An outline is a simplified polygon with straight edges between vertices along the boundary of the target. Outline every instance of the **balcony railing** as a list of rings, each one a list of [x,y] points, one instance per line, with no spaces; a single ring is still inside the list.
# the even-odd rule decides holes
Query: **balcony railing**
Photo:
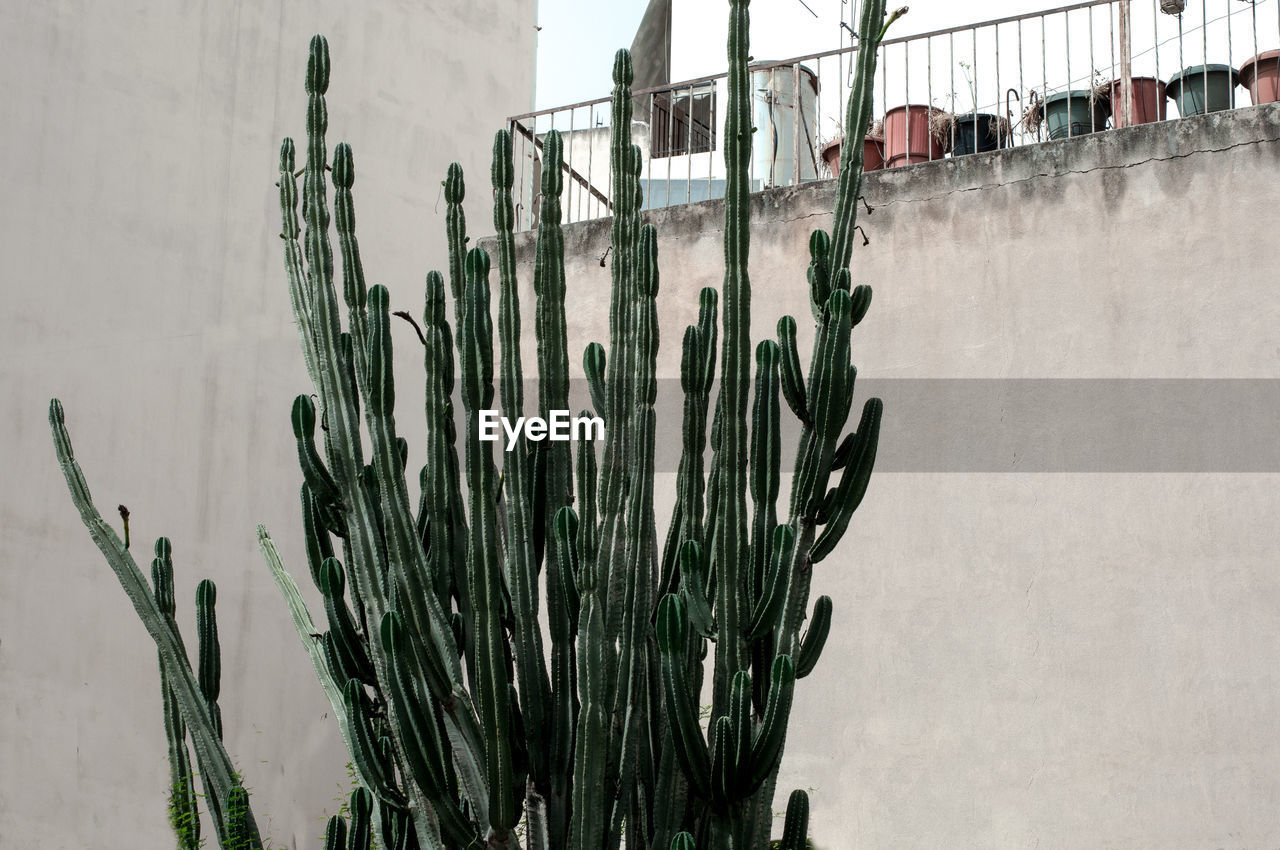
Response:
[[[869,143],[871,157],[888,154],[890,167],[986,149],[1013,146],[1250,103],[1235,72],[1245,64],[1246,78],[1278,62],[1264,53],[1280,46],[1280,0],[1089,0],[1046,10],[889,39],[880,46],[874,90],[879,140]],[[751,170],[752,190],[828,178],[841,138],[844,106],[852,83],[856,46],[751,66],[755,133]],[[723,196],[724,170],[718,142],[723,136],[725,74],[718,74],[634,92],[633,139],[645,156],[641,179],[647,209]],[[518,227],[535,228],[544,135],[553,128],[564,135],[565,185],[562,206],[565,223],[610,216],[609,104],[607,97],[511,117],[510,126],[516,141]]]

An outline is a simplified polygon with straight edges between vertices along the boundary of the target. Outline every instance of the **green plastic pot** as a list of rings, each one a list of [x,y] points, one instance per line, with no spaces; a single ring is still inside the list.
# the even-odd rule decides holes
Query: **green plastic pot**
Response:
[[[1234,89],[1239,83],[1239,73],[1229,65],[1219,64],[1190,66],[1171,77],[1167,84],[1167,96],[1176,103],[1181,118],[1234,108]]]
[[[1047,96],[1044,101],[1043,108],[1050,139],[1059,139],[1087,134],[1105,129],[1109,111],[1102,101],[1091,98],[1091,93],[1087,90],[1072,90]]]

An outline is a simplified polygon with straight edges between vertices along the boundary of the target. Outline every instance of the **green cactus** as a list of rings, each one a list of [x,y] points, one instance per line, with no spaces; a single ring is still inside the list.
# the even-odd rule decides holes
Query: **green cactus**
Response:
[[[798,789],[793,791],[789,799],[786,811],[783,836],[778,846],[779,850],[805,850],[808,846],[808,837],[809,801],[806,791]]]
[[[327,631],[319,632],[265,528],[259,542],[334,711],[359,781],[347,819],[330,819],[324,846],[365,850],[376,836],[384,848],[516,847],[606,850],[650,849],[770,847],[774,790],[797,680],[813,671],[831,628],[832,600],[822,595],[807,614],[813,567],[835,550],[866,492],[874,463],[883,405],[870,399],[855,430],[845,433],[855,389],[849,342],[872,297],[849,273],[861,176],[861,146],[845,146],[832,231],[812,234],[807,279],[817,330],[807,376],[801,370],[795,318],[779,319],[776,340],[758,341],[752,357],[748,174],[751,149],[747,0],[730,0],[724,284],[700,292],[698,319],[680,338],[683,436],[674,510],[661,539],[655,515],[656,363],[658,348],[659,233],[641,220],[641,151],[630,143],[632,58],[619,50],[613,68],[611,279],[608,344],[588,343],[582,360],[594,412],[607,423],[603,444],[521,441],[498,462],[478,423],[497,397],[508,420],[525,415],[520,287],[515,264],[512,137],[505,129],[494,137],[491,174],[497,295],[496,349],[489,252],[467,246],[462,169],[453,164],[444,181],[449,270],[426,275],[422,333],[426,426],[419,501],[409,504],[405,440],[397,424],[389,290],[366,286],[355,229],[353,153],[342,143],[326,161],[328,46],[313,38],[308,66],[306,159],[299,193],[292,140],[280,148],[279,181],[286,278],[314,395],[297,395],[290,414],[302,479],[300,498],[308,569],[324,600]],[[127,550],[93,507],[55,400],[49,412],[59,456],[77,507],[158,646],[170,748],[173,810],[198,825],[185,739],[190,734],[221,846],[260,847],[247,795],[222,746],[215,588],[206,580],[197,591],[199,656],[193,672],[174,622],[169,542],[157,543],[150,591]],[[538,414],[568,408],[569,352],[561,204],[564,139],[553,130],[544,137],[541,201],[533,277]],[[857,73],[846,116],[846,136],[859,139],[869,124],[876,49],[887,25],[883,0],[863,4]],[[780,510],[782,400],[802,426],[791,493]],[[808,796],[791,795],[781,847],[806,846]],[[697,700],[709,670],[712,699],[705,732]],[[329,173],[340,262],[330,244]]]
[[[169,684],[162,655],[160,661],[161,686],[170,770],[170,789],[169,808],[170,822],[177,838],[178,850],[197,850],[200,845],[200,826],[198,801],[186,739],[187,731],[175,693]],[[154,598],[157,606],[177,636],[177,625],[174,619],[176,611],[171,542],[162,536],[156,541],[151,569]]]
[[[220,694],[221,668],[221,656],[215,609],[216,599],[216,588],[212,580],[204,579],[197,587],[196,601],[198,644],[198,682],[217,735],[221,739],[223,731],[221,713],[217,701]]]
[[[372,845],[372,827],[371,818],[373,807],[373,796],[364,788],[358,787],[351,793],[349,808],[349,824],[347,850],[369,850]]]
[[[347,842],[347,824],[345,819],[335,814],[327,822],[324,841],[324,850],[346,850]]]
[[[204,791],[204,800],[220,842],[226,847],[232,829],[241,847],[261,848],[256,823],[230,759],[210,711],[203,683],[198,680],[171,614],[172,587],[168,569],[163,565],[158,569],[159,585],[167,585],[159,593],[149,585],[129,550],[96,508],[85,478],[74,453],[61,402],[54,398],[50,403],[49,418],[57,458],[74,503],[93,540],[112,569],[157,648],[166,694],[171,694],[191,741]],[[170,548],[166,542],[155,549],[159,560],[167,560]],[[216,655],[215,643],[208,642],[210,654]]]

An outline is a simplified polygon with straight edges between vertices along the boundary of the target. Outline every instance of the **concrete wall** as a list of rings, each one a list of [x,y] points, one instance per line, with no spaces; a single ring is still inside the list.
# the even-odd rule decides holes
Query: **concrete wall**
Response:
[[[1280,653],[1280,467],[1272,454],[1251,465],[1252,450],[1274,433],[1275,406],[1255,411],[1218,461],[1204,464],[1153,455],[1097,467],[1073,444],[1090,419],[1109,414],[1100,403],[1027,434],[1005,424],[1000,391],[1013,407],[1024,379],[1090,379],[1054,383],[1104,395],[1141,412],[1153,379],[1206,379],[1249,395],[1273,391],[1280,374],[1280,313],[1275,294],[1280,163],[1280,107],[1272,105],[869,175],[864,191],[875,212],[861,218],[871,244],[854,248],[854,280],[875,285],[874,305],[855,335],[855,363],[886,397],[880,469],[842,547],[817,569],[813,590],[835,598],[835,624],[815,675],[799,684],[781,789],[811,788],[814,838],[823,847],[1268,847],[1280,844],[1280,686],[1274,668]],[[834,184],[829,182],[752,196],[753,339],[771,335],[778,315],[791,312],[807,329],[806,242],[811,229],[830,226]],[[650,214],[660,233],[661,376],[678,376],[679,332],[696,316],[696,290],[721,284],[722,204],[714,201]],[[608,243],[608,221],[573,226],[566,231],[572,346],[606,338],[609,272],[598,263]],[[935,444],[979,414],[1040,453],[1028,460],[977,444],[940,452]],[[1224,407],[1184,444],[1218,442],[1240,410]],[[1136,445],[1165,441],[1171,423],[1138,415]],[[532,238],[521,236],[522,274],[530,278]],[[1087,439],[1105,442],[1134,436],[1102,429]],[[1048,444],[1070,450],[1055,461]]]
[[[266,522],[305,577],[296,506],[298,479],[288,423],[289,399],[307,388],[283,274],[275,186],[280,138],[304,135],[303,84],[309,36],[323,31],[331,45],[330,145],[345,139],[354,146],[359,234],[369,281],[389,284],[417,313],[424,271],[444,264],[442,179],[448,162],[459,158],[471,179],[468,205],[475,228],[489,226],[488,161],[493,130],[532,106],[536,0],[453,3],[263,3],[6,3],[0,11],[0,144],[6,171],[0,213],[5,305],[0,321],[4,490],[0,498],[0,765],[0,847],[113,849],[172,846],[164,805],[167,771],[155,654],[127,600],[76,518],[54,460],[46,422],[48,399],[62,397],[80,460],[105,514],[122,502],[132,510],[134,546],[145,566],[155,536],[173,537],[181,621],[194,647],[193,589],[204,575],[218,581],[227,743],[253,792],[260,823],[276,847],[311,847],[349,789],[341,740],[284,608],[256,549],[255,522]]]

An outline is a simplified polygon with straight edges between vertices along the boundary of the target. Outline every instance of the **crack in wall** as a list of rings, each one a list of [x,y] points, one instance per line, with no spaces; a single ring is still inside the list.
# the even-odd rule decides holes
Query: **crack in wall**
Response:
[[[1265,138],[1242,141],[1219,147],[1198,149],[1164,156],[1153,156],[1131,162],[1110,164],[1101,164],[1085,169],[1068,169],[1037,172],[1027,176],[1006,181],[986,183],[973,186],[955,188],[945,192],[914,198],[891,198],[880,201],[878,206],[882,208],[897,205],[924,203],[959,194],[1015,186],[1043,179],[1051,179],[1132,168],[1151,163],[1166,162],[1189,158],[1200,155],[1221,153],[1244,147],[1280,143],[1280,138]],[[792,221],[810,216],[800,216]]]
[[[913,196],[900,191],[911,187],[890,185],[873,187],[887,190],[873,205],[873,209],[928,203],[959,195],[1101,172],[1118,171],[1156,163],[1170,162],[1246,148],[1280,144],[1280,134],[1222,144],[1198,146],[1190,150],[1152,155],[1126,162],[1098,163],[1086,168],[1059,168],[1045,167],[1024,176],[950,188],[945,191]],[[708,237],[719,237],[723,232],[723,202],[718,199],[646,211],[645,219],[657,225],[663,242],[692,242]],[[833,214],[830,207],[788,215],[783,211],[803,205],[805,198],[810,203],[819,202],[834,192],[829,180],[797,186],[781,187],[785,193],[772,199],[767,193],[752,195],[753,220],[756,224],[783,225],[816,218],[830,218]],[[566,236],[575,235],[580,246],[608,239],[607,218],[566,224]],[[1029,157],[1049,158],[1062,155],[1054,152],[1036,153],[1036,145],[1017,149]],[[1253,130],[1256,133],[1276,133],[1273,121]],[[528,241],[527,251],[532,249],[534,232],[519,234]],[[892,172],[877,172],[893,180]],[[705,213],[697,209],[705,204]],[[1099,158],[1109,156],[1104,150]]]
[[[1242,141],[1213,147],[1202,147],[1161,156],[1149,156],[1135,161],[1119,163],[1101,163],[1088,168],[1042,170],[1019,178],[954,188],[947,191],[914,197],[893,197],[881,199],[873,205],[873,210],[904,205],[926,203],[961,194],[1011,187],[1041,180],[1051,180],[1094,173],[1128,169],[1153,163],[1170,162],[1210,154],[1218,154],[1245,147],[1280,144],[1280,136]],[[686,227],[660,228],[660,237],[665,240],[680,241],[723,233],[723,226],[714,225],[693,230]],[[796,215],[774,218],[763,216],[754,219],[775,224],[788,224],[814,218],[829,218],[834,214],[828,208]],[[797,193],[792,198],[793,203],[801,194]]]

